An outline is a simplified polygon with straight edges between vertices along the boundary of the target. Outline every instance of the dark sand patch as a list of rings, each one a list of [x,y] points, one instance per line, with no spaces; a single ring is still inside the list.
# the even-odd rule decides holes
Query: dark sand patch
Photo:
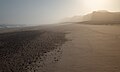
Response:
[[[41,69],[45,66],[45,62],[44,62],[48,56],[52,56],[52,61],[56,61],[55,62],[59,60],[60,56],[55,57],[56,55],[54,54],[58,53],[57,54],[61,53],[61,49],[59,48],[57,47],[59,47],[67,41],[67,39],[65,39],[65,33],[59,32],[43,31],[36,30],[33,30],[29,31],[21,31],[17,32],[1,33],[0,36],[0,67],[1,65],[0,70],[0,72],[20,72],[37,71],[38,69],[36,68],[39,68],[39,70],[44,71]],[[56,53],[46,54],[48,53],[52,52],[50,51],[55,51]],[[39,63],[41,64],[38,64]]]

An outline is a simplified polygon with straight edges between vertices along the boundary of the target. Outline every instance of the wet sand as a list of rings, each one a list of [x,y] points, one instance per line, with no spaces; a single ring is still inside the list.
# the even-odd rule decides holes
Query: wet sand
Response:
[[[54,63],[58,61],[59,61],[61,53],[61,48],[58,48],[68,39],[65,39],[65,33],[60,32],[56,32],[43,30],[32,30],[26,29],[28,30],[20,31],[22,30],[16,31],[13,30],[13,32],[0,33],[0,72],[37,72],[35,71],[41,72],[45,71],[47,67],[45,67],[51,63]]]
[[[9,71],[10,72],[56,72],[120,72],[120,30],[119,25],[109,26],[111,25],[93,25],[69,24],[67,25],[59,25],[42,28],[42,29],[39,27],[31,29],[27,29],[27,31],[11,33],[5,33],[0,34],[3,38],[0,37],[1,41],[0,50],[0,64],[1,66],[0,71],[4,70],[5,72]],[[12,39],[9,41],[6,39],[8,38]],[[17,43],[18,40],[21,40],[20,42],[21,43]],[[11,48],[6,46],[10,44]],[[3,42],[7,42],[7,44],[1,43]],[[20,34],[21,35],[23,35],[22,40]],[[15,43],[11,41],[16,40]],[[26,47],[21,47],[22,45]],[[20,39],[16,39],[20,37]]]

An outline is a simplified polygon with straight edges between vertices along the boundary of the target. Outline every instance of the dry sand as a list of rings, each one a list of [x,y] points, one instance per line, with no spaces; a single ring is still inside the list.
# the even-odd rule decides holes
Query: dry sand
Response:
[[[2,36],[3,38],[0,37],[0,39],[4,40],[1,42],[0,49],[0,66],[3,66],[0,68],[1,72],[2,70],[6,70],[5,72],[52,72],[120,72],[120,26],[114,25],[115,26],[105,25],[85,25],[75,24],[71,24],[69,25],[59,25],[42,28],[42,30],[39,30],[39,27],[35,28],[32,29],[36,29],[28,32],[27,33],[27,35],[23,35],[26,34],[26,33],[21,32],[16,34],[13,33],[13,40],[19,40],[20,39],[16,39],[16,35],[19,35],[20,37],[21,33],[22,33],[23,37],[20,42],[23,44],[23,40],[24,42],[25,40],[24,45],[26,47],[21,47],[21,45],[20,44],[20,49],[12,48],[16,49],[15,53],[14,54],[14,50],[9,51],[8,48],[11,48],[9,47],[8,46],[6,50],[4,47],[10,44],[3,44],[2,43],[3,42],[6,42],[6,38],[10,36],[11,34],[1,34],[0,36]],[[18,43],[14,44],[10,43],[12,45],[18,45]],[[29,40],[27,44],[25,44],[27,42],[27,38]],[[9,64],[9,62],[11,63],[13,64]],[[11,40],[11,35],[10,38]],[[5,54],[8,53],[10,54]]]

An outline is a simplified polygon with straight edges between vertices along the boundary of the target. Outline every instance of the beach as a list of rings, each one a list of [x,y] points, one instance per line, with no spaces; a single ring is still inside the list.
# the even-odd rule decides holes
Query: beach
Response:
[[[0,63],[1,69],[0,67],[0,72],[119,72],[120,70],[120,32],[119,25],[95,25],[75,24],[63,24],[61,25],[41,26],[26,28],[17,29],[11,30],[13,29],[7,30],[2,30],[0,33]]]

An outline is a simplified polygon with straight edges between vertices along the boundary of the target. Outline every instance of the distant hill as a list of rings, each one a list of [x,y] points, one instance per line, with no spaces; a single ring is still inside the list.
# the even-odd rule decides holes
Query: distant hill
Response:
[[[103,10],[99,10],[101,11],[93,11],[92,13],[82,16],[79,17],[78,15],[77,20],[77,22],[84,23],[89,23],[100,24],[107,23],[116,24],[120,24],[120,12],[110,12]],[[75,22],[76,22],[76,21],[73,16],[72,18],[70,18],[68,22],[72,22],[70,21]]]
[[[95,21],[120,21],[120,12],[114,12],[100,11],[95,11],[92,13],[85,16],[91,19],[88,20]],[[85,17],[84,15],[83,17]],[[84,18],[84,20],[85,20],[85,19]]]

